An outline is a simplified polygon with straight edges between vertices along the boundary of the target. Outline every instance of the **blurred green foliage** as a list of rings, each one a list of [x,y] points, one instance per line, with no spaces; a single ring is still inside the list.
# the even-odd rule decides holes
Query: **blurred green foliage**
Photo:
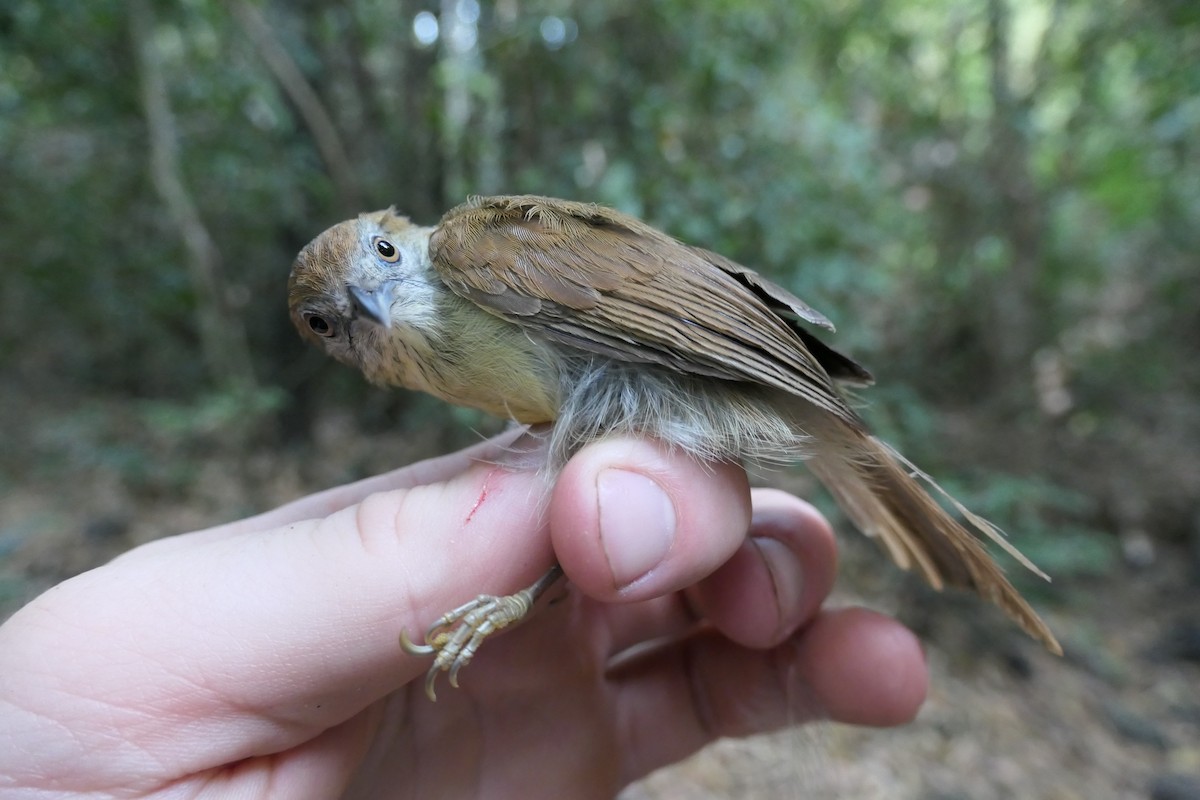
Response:
[[[1200,376],[1200,6],[1189,0],[758,0],[733,2],[532,0],[314,3],[9,0],[0,11],[0,300],[6,313],[0,336],[5,409],[47,401],[42,425],[69,430],[52,413],[86,406],[89,396],[137,400],[149,433],[182,440],[217,434],[229,448],[300,439],[326,409],[355,406],[367,430],[415,413],[424,427],[474,425],[474,419],[399,395],[384,401],[349,372],[301,348],[285,317],[284,281],[293,253],[327,225],[367,208],[393,205],[426,222],[474,192],[541,193],[608,203],[775,276],[838,322],[837,344],[872,365],[884,387],[862,395],[884,433],[933,474],[964,474],[1004,528],[1055,532],[1146,527],[1171,535],[1197,504]],[[1108,548],[1080,537],[1054,539],[1063,559],[1103,565]],[[132,456],[115,443],[78,462],[99,468]],[[23,429],[5,435],[36,450],[40,439]]]

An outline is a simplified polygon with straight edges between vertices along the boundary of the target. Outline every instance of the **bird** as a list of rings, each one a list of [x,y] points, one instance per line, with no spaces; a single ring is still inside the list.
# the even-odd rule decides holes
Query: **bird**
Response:
[[[287,281],[290,316],[301,336],[379,385],[408,388],[527,425],[547,426],[543,470],[552,477],[582,446],[611,434],[649,435],[700,460],[772,465],[805,462],[858,529],[879,542],[898,567],[916,571],[932,588],[955,587],[973,591],[994,604],[1054,654],[1063,652],[1053,633],[993,560],[983,542],[994,542],[1041,578],[1050,579],[1014,547],[997,528],[959,503],[892,447],[875,436],[848,399],[847,391],[873,383],[870,371],[823,342],[814,331],[834,332],[829,319],[788,290],[720,254],[678,240],[633,216],[596,204],[529,195],[473,196],[430,226],[417,225],[391,207],[336,224],[316,237],[297,256]],[[487,636],[524,618],[535,600],[562,575],[557,565],[531,586],[510,596],[482,595],[443,615],[418,643],[400,633],[406,652],[434,656],[425,684],[432,699],[436,676],[447,671],[451,685]]]

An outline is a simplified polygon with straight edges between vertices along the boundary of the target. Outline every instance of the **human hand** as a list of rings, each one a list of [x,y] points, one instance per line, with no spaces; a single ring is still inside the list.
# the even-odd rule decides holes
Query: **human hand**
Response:
[[[855,724],[890,725],[910,720],[924,698],[927,676],[916,638],[891,620],[864,610],[820,610],[833,579],[836,553],[829,527],[810,506],[778,491],[756,491],[752,498],[740,469],[699,464],[648,441],[614,440],[592,445],[574,457],[556,484],[543,521],[536,507],[541,485],[536,475],[492,464],[502,445],[492,443],[312,496],[261,516],[148,544],[45,592],[0,627],[0,785],[5,797],[50,797],[87,793],[131,797],[607,797],[648,772],[686,756],[718,737],[751,734],[822,715]],[[490,640],[461,677],[462,688],[429,703],[420,680],[429,664],[400,653],[398,631],[422,631],[438,613],[482,591],[504,593],[529,583],[558,558],[572,585],[512,632]],[[646,641],[660,644],[631,656]]]

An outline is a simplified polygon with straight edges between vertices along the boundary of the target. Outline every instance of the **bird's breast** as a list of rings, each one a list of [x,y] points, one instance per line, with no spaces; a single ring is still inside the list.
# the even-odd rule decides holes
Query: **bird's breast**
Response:
[[[402,386],[425,392],[455,404],[479,409],[496,416],[530,424],[549,422],[557,418],[560,399],[560,358],[551,346],[530,336],[519,326],[484,311],[468,301],[453,296],[441,309],[437,323],[424,329],[398,325],[392,332],[390,343],[380,350],[388,356],[377,368],[375,382]]]

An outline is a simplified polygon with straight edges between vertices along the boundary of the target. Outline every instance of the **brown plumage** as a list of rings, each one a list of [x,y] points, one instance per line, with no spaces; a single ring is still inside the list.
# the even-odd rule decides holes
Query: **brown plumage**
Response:
[[[301,252],[292,273],[289,294],[293,318],[302,334],[379,383],[407,386],[528,423],[555,422],[550,444],[551,469],[588,441],[617,430],[655,435],[702,458],[806,461],[858,527],[879,540],[901,568],[915,568],[931,585],[969,588],[992,601],[1053,652],[1061,652],[1054,636],[994,563],[977,536],[991,539],[1037,572],[990,524],[961,507],[894,451],[871,435],[837,385],[871,383],[868,371],[823,343],[803,325],[833,330],[829,320],[789,292],[716,253],[688,246],[628,215],[598,206],[533,196],[475,198],[447,213],[435,228],[418,227],[388,210],[364,215],[329,229]],[[924,487],[941,494],[965,520],[960,524]]]

